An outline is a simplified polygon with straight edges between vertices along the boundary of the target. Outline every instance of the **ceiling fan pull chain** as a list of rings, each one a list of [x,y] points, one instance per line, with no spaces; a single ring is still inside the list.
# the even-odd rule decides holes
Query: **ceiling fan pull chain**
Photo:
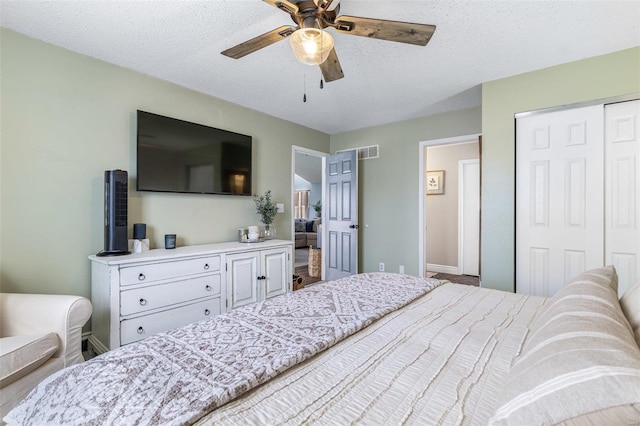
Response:
[[[320,89],[323,89],[324,84],[323,79],[323,77],[321,73],[320,85]],[[323,48],[323,38],[321,38],[321,51]],[[321,31],[322,29],[322,27],[318,21],[318,26],[319,24]],[[326,3],[325,1],[324,3]]]
[[[306,93],[306,74],[304,74],[304,78],[303,82],[304,86],[303,101],[305,104],[307,100]]]

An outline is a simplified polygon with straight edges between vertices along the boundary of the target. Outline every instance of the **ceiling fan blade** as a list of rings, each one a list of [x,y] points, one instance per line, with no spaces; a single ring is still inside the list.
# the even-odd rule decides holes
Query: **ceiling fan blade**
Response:
[[[340,65],[335,49],[332,49],[327,58],[320,66],[324,79],[327,82],[335,81],[344,77],[343,71]]]
[[[283,26],[264,34],[244,42],[238,45],[221,52],[224,55],[236,59],[242,58],[247,55],[277,42],[292,34],[297,28],[293,26]]]
[[[424,46],[428,43],[436,29],[435,25],[412,23],[348,16],[341,16],[335,20],[335,29],[342,33],[385,40]]]
[[[269,4],[282,10],[290,14],[294,14],[298,13],[299,9],[297,5],[287,0],[262,0]]]

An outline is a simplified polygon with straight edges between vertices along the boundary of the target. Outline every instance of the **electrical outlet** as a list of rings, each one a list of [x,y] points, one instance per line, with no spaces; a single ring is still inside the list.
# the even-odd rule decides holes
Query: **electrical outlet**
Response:
[[[404,266],[405,265],[400,265],[399,268],[399,272],[400,274],[404,274],[405,273]]]
[[[385,264],[382,262],[380,262],[379,265],[379,271],[381,272],[385,271]]]

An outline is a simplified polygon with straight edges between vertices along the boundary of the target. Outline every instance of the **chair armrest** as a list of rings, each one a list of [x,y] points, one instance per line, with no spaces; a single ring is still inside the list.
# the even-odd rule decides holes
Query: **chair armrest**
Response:
[[[52,357],[63,357],[66,366],[82,361],[81,348],[82,328],[89,318],[92,311],[91,302],[86,298],[78,296],[61,295],[0,293],[0,336],[4,337],[53,332],[57,334],[60,340],[60,348]]]

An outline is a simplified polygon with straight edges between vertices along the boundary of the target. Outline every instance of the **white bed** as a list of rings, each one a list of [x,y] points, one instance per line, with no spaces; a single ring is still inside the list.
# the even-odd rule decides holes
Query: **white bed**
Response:
[[[563,424],[632,424],[640,421],[640,352],[630,322],[637,328],[638,296],[630,296],[626,316],[617,300],[615,271],[610,267],[583,273],[552,298],[533,297],[394,274],[365,274],[306,289],[159,336],[116,350],[51,377],[36,388],[28,398],[4,419],[10,424],[269,424]]]

